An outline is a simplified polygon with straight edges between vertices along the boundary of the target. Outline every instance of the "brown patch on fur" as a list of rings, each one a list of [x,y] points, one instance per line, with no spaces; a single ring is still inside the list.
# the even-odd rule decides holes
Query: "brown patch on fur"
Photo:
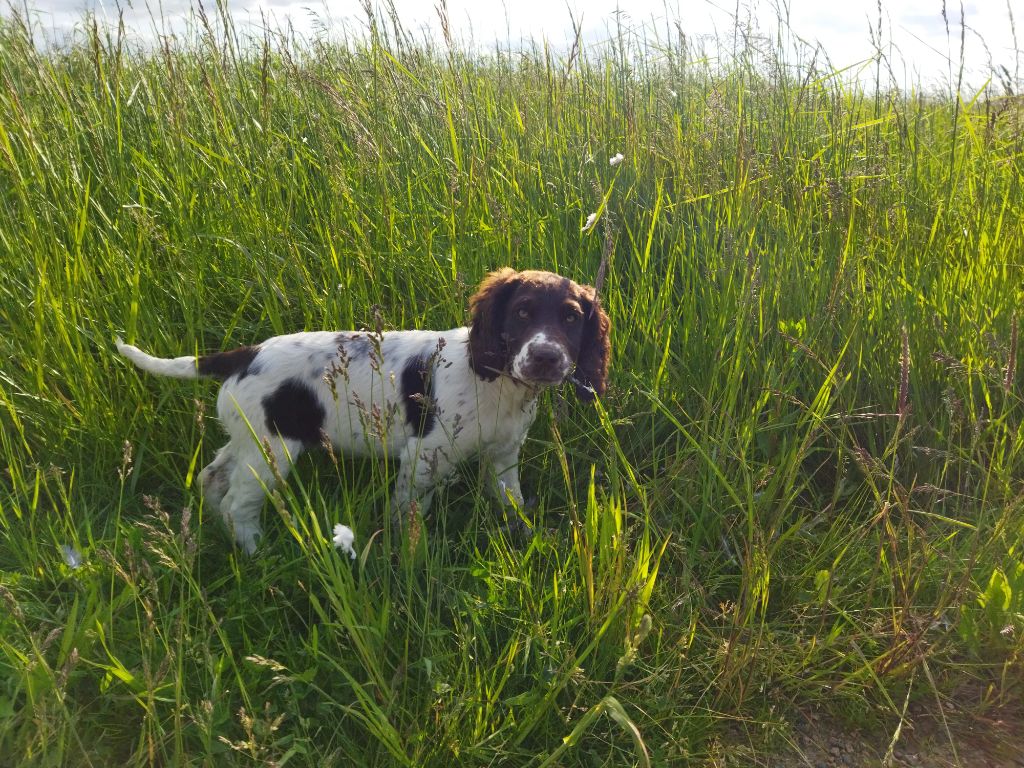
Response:
[[[593,393],[578,385],[576,387],[577,393],[581,400],[591,402],[595,396],[602,396],[607,388],[607,380],[610,351],[610,319],[601,306],[593,288],[586,285],[583,289],[586,324],[576,368],[576,378],[583,384],[593,388]]]
[[[519,283],[517,271],[506,267],[491,273],[486,277],[470,300],[471,325],[469,342],[470,364],[474,372],[485,381],[492,381],[507,369],[509,362],[507,345],[502,335],[507,304]]]
[[[201,376],[224,380],[236,374],[243,378],[250,373],[254,373],[250,367],[260,350],[259,346],[245,346],[232,350],[199,357],[196,368]]]

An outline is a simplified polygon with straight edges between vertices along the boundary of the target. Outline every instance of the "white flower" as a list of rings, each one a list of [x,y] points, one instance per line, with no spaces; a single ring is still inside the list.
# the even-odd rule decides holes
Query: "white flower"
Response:
[[[678,92],[673,89],[669,89],[669,93],[673,99],[678,97]]]
[[[620,153],[616,153],[614,156],[609,159],[610,166],[615,167],[619,165],[624,160],[624,156]]]
[[[75,548],[70,545],[64,544],[60,548],[64,561],[70,568],[75,569],[79,568],[83,564],[82,556]]]
[[[354,541],[354,532],[347,526],[338,523],[334,528],[333,544],[336,548],[349,555],[351,559],[356,559],[356,553],[353,547]]]
[[[586,232],[590,230],[594,225],[596,221],[597,217],[597,213],[590,213],[581,231]]]

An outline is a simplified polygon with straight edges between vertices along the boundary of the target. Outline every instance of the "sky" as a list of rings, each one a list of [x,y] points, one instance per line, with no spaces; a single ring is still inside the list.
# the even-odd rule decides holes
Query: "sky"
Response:
[[[453,35],[481,47],[533,39],[561,48],[572,36],[573,18],[581,26],[586,45],[599,45],[615,28],[617,12],[627,28],[663,36],[667,24],[676,20],[690,38],[715,37],[731,41],[737,15],[746,27],[763,34],[774,34],[779,16],[787,20],[791,33],[809,44],[819,44],[835,68],[852,67],[871,58],[875,50],[871,32],[879,23],[878,0],[650,0],[446,0]],[[980,87],[989,76],[991,65],[1005,67],[1018,92],[1024,84],[1024,26],[1015,42],[1014,25],[1024,25],[1024,2],[1013,0],[882,0],[882,40],[898,85],[948,90],[956,80],[960,54],[961,13],[963,9],[966,89]],[[277,29],[289,24],[303,37],[352,35],[366,29],[361,0],[224,0],[239,28],[259,27],[265,18]],[[117,4],[108,0],[6,0],[20,7],[27,2],[41,29],[59,38],[80,23],[85,9],[94,9],[99,18],[117,19]],[[155,36],[150,11],[169,20],[169,29],[176,29],[198,0],[129,0],[121,0],[129,23],[142,38]],[[405,29],[440,39],[437,0],[391,0]],[[207,11],[212,13],[217,0],[205,0]],[[873,79],[874,69],[861,75]]]

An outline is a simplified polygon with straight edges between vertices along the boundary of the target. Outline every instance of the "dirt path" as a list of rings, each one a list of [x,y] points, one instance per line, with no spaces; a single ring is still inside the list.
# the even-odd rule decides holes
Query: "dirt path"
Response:
[[[944,703],[944,713],[911,707],[892,754],[891,762],[885,763],[885,757],[895,728],[871,733],[852,729],[824,716],[810,713],[795,727],[791,746],[770,757],[756,756],[743,748],[725,748],[723,766],[752,765],[775,768],[875,768],[886,765],[898,768],[1024,768],[1024,702],[999,708],[986,708],[983,715]],[[737,747],[741,740],[732,743]]]

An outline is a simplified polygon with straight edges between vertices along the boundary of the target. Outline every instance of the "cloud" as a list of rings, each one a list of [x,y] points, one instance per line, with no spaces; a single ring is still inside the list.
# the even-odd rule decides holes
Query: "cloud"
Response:
[[[557,48],[572,39],[572,20],[581,25],[585,45],[596,46],[616,36],[619,23],[626,29],[663,30],[667,20],[676,20],[689,38],[716,37],[731,40],[736,15],[734,4],[703,0],[668,0],[630,0],[628,14],[618,11],[622,0],[568,0],[569,5],[549,0],[484,0],[448,0],[449,21],[455,39],[485,47],[545,40]],[[883,0],[882,41],[896,72],[906,71],[910,86],[917,72],[948,76],[949,58],[959,58],[960,3],[947,3],[949,35],[936,0]],[[844,67],[870,59],[876,52],[869,30],[878,24],[877,0],[845,0],[840,3],[824,3],[820,0],[788,0],[790,32],[804,41],[820,45],[834,67]],[[257,32],[265,21],[272,28],[290,27],[308,39],[325,32],[336,37],[361,34],[366,26],[362,0],[225,0],[240,33]],[[964,13],[969,30],[965,48],[966,68],[972,82],[983,82],[988,71],[988,48],[995,63],[1014,71],[1018,60],[1004,2],[968,2]],[[187,19],[195,17],[198,0],[138,0],[125,8],[125,19],[133,34],[150,41],[159,31],[184,30]],[[115,24],[119,14],[114,0],[28,0],[42,28],[65,34],[80,25],[87,9],[102,23]],[[442,38],[435,3],[421,0],[394,0],[394,8],[403,26],[416,37]],[[776,2],[750,0],[738,13],[741,24],[751,22],[762,34],[773,35],[777,29]],[[206,0],[206,11],[216,23],[216,1]],[[155,22],[152,14],[163,12],[163,18]]]

